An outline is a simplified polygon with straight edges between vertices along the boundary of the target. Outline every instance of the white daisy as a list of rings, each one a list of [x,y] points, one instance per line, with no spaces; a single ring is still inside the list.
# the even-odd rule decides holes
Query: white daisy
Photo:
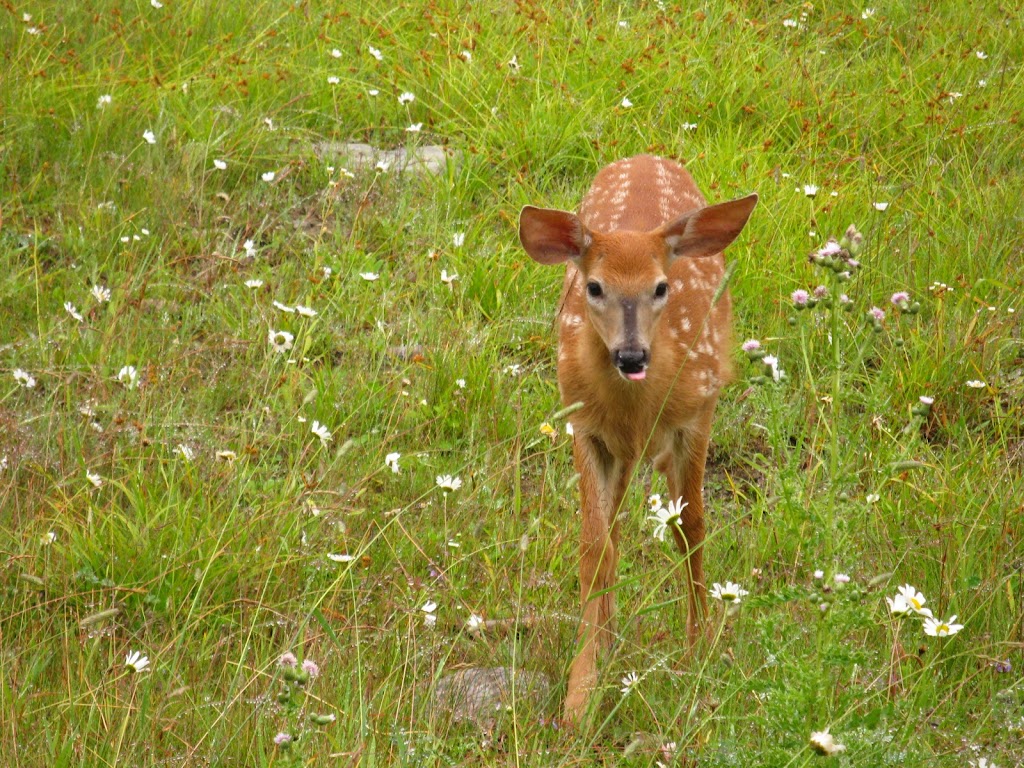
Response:
[[[819,732],[812,732],[809,741],[811,748],[820,755],[831,756],[846,750],[845,745],[836,743],[834,739],[827,729],[823,731]]]
[[[438,475],[436,478],[436,483],[439,488],[446,492],[459,490],[462,486],[462,481],[459,477],[450,475]]]
[[[318,421],[314,421],[311,429],[312,433],[318,437],[325,448],[332,439],[332,434],[327,428]]]
[[[276,354],[283,354],[292,348],[294,337],[292,334],[286,331],[270,329],[268,333],[268,342]]]
[[[748,591],[744,589],[738,584],[728,581],[723,585],[717,582],[713,584],[710,594],[712,598],[735,604],[740,603],[742,597],[748,595]]]
[[[137,651],[130,651],[126,658],[125,663],[128,667],[132,668],[134,672],[141,672],[149,666],[150,662],[149,658]]]
[[[954,635],[963,629],[963,625],[955,623],[957,616],[953,615],[948,620],[944,621],[936,619],[930,616],[925,619],[924,624],[924,631],[928,636],[945,637]]]
[[[36,380],[32,375],[22,369],[16,368],[13,372],[14,379],[23,387],[28,389],[36,387]]]
[[[136,368],[130,365],[126,365],[121,368],[117,375],[117,380],[121,383],[128,389],[133,389],[137,386],[138,380],[138,374]]]

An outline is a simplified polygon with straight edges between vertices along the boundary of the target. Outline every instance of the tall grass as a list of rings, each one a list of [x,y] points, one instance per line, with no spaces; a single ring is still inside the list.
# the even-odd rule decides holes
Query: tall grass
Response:
[[[804,765],[816,759],[807,739],[826,726],[847,751],[832,759],[847,765],[1021,765],[1022,477],[1020,136],[1022,23],[1014,8],[992,2],[877,5],[598,3],[164,3],[43,4],[2,10],[0,257],[0,755],[5,765],[287,765],[611,764]],[[683,159],[712,202],[757,190],[763,204],[731,250],[737,340],[756,338],[787,375],[778,383],[736,350],[740,378],[721,399],[707,478],[709,578],[749,589],[739,606],[714,605],[715,641],[693,658],[684,646],[681,565],[646,522],[647,494],[665,490],[646,474],[631,492],[620,574],[619,632],[588,727],[570,733],[556,722],[575,635],[577,528],[571,445],[557,412],[553,319],[561,276],[534,266],[517,247],[514,219],[523,203],[572,208],[603,164],[642,151]],[[437,681],[465,666],[514,667],[547,675],[548,696],[516,696],[484,723],[461,723],[432,702]],[[789,294],[824,281],[807,256],[853,223],[864,233],[863,266],[846,286],[851,311],[795,310]],[[350,140],[390,148],[442,143],[455,157],[445,173],[425,176],[357,167],[326,145]],[[940,619],[956,613],[965,629],[945,639],[924,635],[921,619],[891,617],[884,599],[906,582],[921,590]],[[319,664],[320,675],[297,687],[277,660],[287,651]],[[903,315],[888,299],[906,290],[921,311]],[[291,334],[291,348],[279,353],[267,342],[271,330]],[[471,613],[491,622],[481,636],[464,631]],[[445,496],[434,479],[446,473],[464,482]],[[151,660],[141,673],[124,663],[131,650]],[[877,331],[865,316],[873,305],[887,312]]]

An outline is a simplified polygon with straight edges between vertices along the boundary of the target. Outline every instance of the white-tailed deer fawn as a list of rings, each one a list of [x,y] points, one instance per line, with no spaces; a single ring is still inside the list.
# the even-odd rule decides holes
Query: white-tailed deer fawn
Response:
[[[519,238],[530,257],[544,265],[567,262],[560,314],[558,377],[563,404],[583,403],[571,418],[581,506],[580,582],[582,609],[578,651],[570,669],[565,716],[578,722],[597,679],[597,655],[611,643],[619,533],[618,513],[637,461],[647,456],[667,478],[670,496],[685,501],[680,523],[671,530],[688,567],[688,640],[695,643],[706,611],[703,559],[704,524],[702,484],[713,413],[720,387],[730,379],[731,309],[728,293],[721,289],[724,276],[723,249],[738,236],[758,200],[756,195],[709,207],[688,172],[675,162],[647,155],[614,162],[598,173],[577,214],[528,206],[520,214]]]

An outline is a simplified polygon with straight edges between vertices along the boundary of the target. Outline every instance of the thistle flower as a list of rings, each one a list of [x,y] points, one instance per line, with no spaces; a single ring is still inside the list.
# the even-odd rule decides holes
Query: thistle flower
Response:
[[[315,661],[306,658],[302,663],[301,668],[310,678],[316,678],[320,673],[319,667]]]
[[[283,653],[279,658],[278,661],[279,666],[289,668],[294,668],[298,663],[297,657],[291,651]]]
[[[809,305],[810,295],[805,289],[797,289],[791,293],[791,298],[796,309],[800,310],[808,307]]]

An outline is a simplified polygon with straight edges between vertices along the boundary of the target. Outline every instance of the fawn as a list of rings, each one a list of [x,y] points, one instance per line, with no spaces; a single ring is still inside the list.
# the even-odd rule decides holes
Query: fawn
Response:
[[[567,262],[559,317],[558,380],[563,405],[584,404],[571,417],[581,506],[580,583],[582,606],[578,651],[570,669],[564,717],[579,722],[597,680],[597,654],[611,645],[620,506],[637,462],[646,456],[667,479],[671,498],[685,501],[679,524],[671,526],[676,545],[684,557],[688,578],[687,638],[695,644],[706,613],[702,544],[705,536],[702,485],[713,412],[720,388],[731,379],[731,303],[725,288],[722,250],[738,236],[757,202],[757,194],[709,207],[689,174],[680,164],[659,157],[639,156],[615,162],[599,171],[577,214],[527,206],[520,214],[519,238],[529,257],[544,265]]]

